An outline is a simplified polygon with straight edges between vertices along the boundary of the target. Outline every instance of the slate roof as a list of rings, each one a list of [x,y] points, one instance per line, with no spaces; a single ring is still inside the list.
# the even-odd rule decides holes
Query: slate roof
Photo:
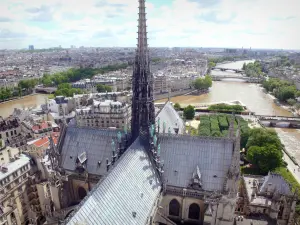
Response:
[[[273,173],[269,173],[268,175],[263,178],[263,180],[264,180],[259,192],[262,193],[267,193],[268,188],[270,192],[276,192],[287,196],[292,195],[291,188],[281,175]]]
[[[193,176],[193,173],[198,165],[201,175],[202,188],[207,191],[222,191],[224,186],[226,175],[231,164],[233,147],[233,141],[225,138],[215,138],[195,137],[184,135],[160,135],[161,158],[164,162],[163,174],[164,180],[167,185],[178,187],[188,187]]]
[[[174,134],[175,134],[174,128],[179,128],[179,134],[183,134],[183,133],[185,126],[184,122],[172,105],[170,102],[167,102],[160,112],[158,114],[156,117],[156,123],[159,117],[160,121],[160,133],[163,133],[163,122],[167,123],[166,124],[165,134],[166,133],[168,133],[169,126],[171,129],[171,133]]]
[[[99,175],[104,175],[106,172],[106,157],[111,161],[112,153],[112,139],[114,139],[117,144],[117,134],[118,130],[105,130],[99,129],[69,126],[66,131],[61,150],[61,159],[60,166],[66,170],[75,171],[75,162],[77,158],[81,153],[86,152],[87,156],[87,170],[90,174]],[[98,164],[99,160],[101,162],[100,167]]]
[[[95,188],[90,192],[80,205],[81,206],[73,216],[65,222],[65,224],[72,225],[78,224],[93,225],[138,225],[147,224],[150,214],[154,207],[161,190],[161,185],[157,175],[152,166],[146,150],[140,144],[138,138],[118,161],[109,173],[106,178],[99,182]]]

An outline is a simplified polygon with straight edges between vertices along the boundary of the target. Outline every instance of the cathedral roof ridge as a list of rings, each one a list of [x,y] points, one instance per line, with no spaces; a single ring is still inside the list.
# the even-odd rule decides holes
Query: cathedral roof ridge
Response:
[[[160,132],[159,137],[164,138],[175,138],[180,139],[178,138],[184,139],[201,140],[218,140],[223,141],[221,140],[233,142],[235,141],[235,138],[224,137],[220,137],[204,136],[193,136],[186,134],[171,134],[165,133],[161,133]]]

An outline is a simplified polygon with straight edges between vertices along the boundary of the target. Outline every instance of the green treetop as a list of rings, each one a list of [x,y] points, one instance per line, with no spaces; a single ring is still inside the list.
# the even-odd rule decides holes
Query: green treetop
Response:
[[[112,88],[109,86],[101,84],[98,84],[97,86],[97,90],[99,93],[108,92],[112,92]]]
[[[210,88],[212,85],[212,80],[211,76],[207,75],[203,78],[197,78],[193,83],[194,88],[199,91],[202,90],[204,90]]]
[[[186,119],[191,120],[194,118],[195,114],[195,110],[193,106],[189,105],[185,108],[184,109],[183,114]]]

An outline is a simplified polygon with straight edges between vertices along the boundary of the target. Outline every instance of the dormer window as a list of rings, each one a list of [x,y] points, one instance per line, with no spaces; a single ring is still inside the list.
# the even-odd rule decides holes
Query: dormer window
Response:
[[[201,174],[200,170],[198,166],[197,165],[193,173],[192,178],[192,187],[197,188],[201,188],[202,184],[201,179]]]

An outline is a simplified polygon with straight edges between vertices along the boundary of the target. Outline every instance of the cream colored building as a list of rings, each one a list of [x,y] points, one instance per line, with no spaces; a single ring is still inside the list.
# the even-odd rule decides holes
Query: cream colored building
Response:
[[[127,128],[130,124],[131,113],[131,109],[129,104],[111,100],[99,101],[93,100],[93,105],[80,109],[76,109],[76,120],[77,126],[86,127],[90,127],[107,128],[112,127],[119,128],[123,128],[126,124]]]
[[[0,202],[1,206],[0,217],[0,223],[7,225],[19,225],[23,224],[27,221],[29,204],[27,193],[27,186],[28,180],[30,176],[30,158],[22,154],[19,154],[19,150],[16,148],[7,147],[3,145],[0,151],[1,166],[0,177]]]
[[[156,75],[154,79],[154,93],[164,93],[168,92],[167,82],[167,78],[166,75]]]

